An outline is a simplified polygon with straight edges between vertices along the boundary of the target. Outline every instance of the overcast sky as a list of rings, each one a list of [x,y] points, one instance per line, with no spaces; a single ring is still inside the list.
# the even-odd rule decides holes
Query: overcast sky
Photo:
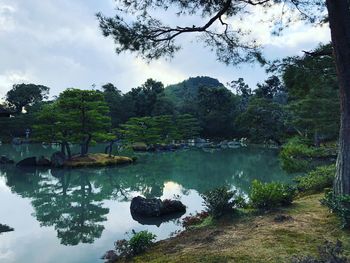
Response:
[[[207,75],[218,79],[224,84],[241,76],[252,86],[266,77],[265,72],[259,66],[245,65],[238,68],[224,65],[216,61],[215,55],[199,43],[191,42],[192,36],[184,36],[180,41],[184,44],[182,49],[172,61],[160,60],[148,64],[130,54],[117,55],[114,51],[113,41],[102,36],[95,15],[99,11],[110,16],[114,14],[115,4],[113,0],[0,0],[0,99],[16,83],[32,83],[45,85],[51,88],[50,95],[56,95],[67,87],[89,88],[94,84],[98,87],[106,83],[111,82],[124,92],[140,85],[148,78],[152,78],[162,81],[165,85],[176,83],[190,77]],[[328,42],[330,39],[328,27],[314,28],[302,24],[298,24],[289,29],[282,37],[272,37],[266,25],[259,24],[256,16],[251,16],[242,22],[253,26],[253,31],[265,48],[265,55],[269,58],[283,57],[289,55],[301,54],[301,50],[309,50],[315,47],[321,42]],[[163,16],[169,17],[168,13]]]

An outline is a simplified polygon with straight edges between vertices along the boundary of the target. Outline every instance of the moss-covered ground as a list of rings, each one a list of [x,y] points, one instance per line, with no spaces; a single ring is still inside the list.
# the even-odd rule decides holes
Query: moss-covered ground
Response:
[[[73,159],[67,160],[64,164],[64,166],[73,168],[80,167],[96,167],[111,166],[127,164],[133,163],[133,161],[131,158],[122,156],[110,156],[107,154],[99,153],[95,153],[97,154],[87,154],[89,155],[82,157],[78,156],[71,158]]]
[[[329,213],[328,209],[320,204],[319,200],[323,197],[323,194],[315,194],[299,198],[289,207],[259,215],[250,214],[236,219],[225,219],[210,225],[206,224],[202,227],[198,227],[182,232],[178,236],[156,243],[154,247],[144,254],[138,256],[130,261],[135,262],[152,262],[156,263],[171,262],[187,263],[196,262],[250,262],[279,262],[291,262],[292,255],[317,255],[318,247],[324,244],[325,240],[334,241],[338,239],[343,242],[345,255],[350,256],[350,230],[341,230],[339,221],[333,214]],[[292,217],[282,222],[275,222],[275,217],[281,214]]]

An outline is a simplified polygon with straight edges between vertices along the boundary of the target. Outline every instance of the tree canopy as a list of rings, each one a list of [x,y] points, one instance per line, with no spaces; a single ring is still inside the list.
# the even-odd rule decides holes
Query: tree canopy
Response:
[[[7,92],[6,96],[5,98],[9,105],[14,108],[17,113],[19,113],[22,111],[23,107],[30,106],[43,100],[48,98],[49,89],[50,88],[42,85],[28,84],[15,84],[11,90]]]

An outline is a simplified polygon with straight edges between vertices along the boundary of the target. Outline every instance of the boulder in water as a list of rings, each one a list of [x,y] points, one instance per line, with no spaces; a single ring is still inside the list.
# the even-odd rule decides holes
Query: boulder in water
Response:
[[[42,156],[38,158],[37,162],[37,166],[46,167],[50,167],[51,165],[51,161],[46,158],[43,156]]]
[[[175,200],[167,200],[161,201],[160,199],[154,198],[149,198],[147,199],[140,196],[138,196],[132,199],[130,207],[131,213],[139,216],[150,217],[158,217],[166,215],[173,213],[182,212],[186,211],[186,207],[179,201]]]
[[[20,161],[15,165],[18,167],[35,167],[37,164],[36,157],[28,157],[30,158],[26,158]]]

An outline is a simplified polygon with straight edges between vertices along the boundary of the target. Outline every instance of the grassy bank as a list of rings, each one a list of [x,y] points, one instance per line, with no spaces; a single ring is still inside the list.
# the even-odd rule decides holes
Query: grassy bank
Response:
[[[330,214],[326,207],[322,206],[319,201],[325,194],[314,194],[296,199],[290,207],[281,209],[259,216],[248,216],[234,221],[226,219],[219,222],[214,225],[185,231],[176,237],[159,242],[150,250],[146,253],[134,258],[133,262],[221,262],[290,262],[293,255],[317,255],[318,247],[324,244],[325,240],[334,241],[338,239],[343,242],[345,255],[350,256],[350,230],[341,230],[339,221],[334,215]],[[289,216],[292,218],[282,222],[275,222],[275,217],[281,214]]]

